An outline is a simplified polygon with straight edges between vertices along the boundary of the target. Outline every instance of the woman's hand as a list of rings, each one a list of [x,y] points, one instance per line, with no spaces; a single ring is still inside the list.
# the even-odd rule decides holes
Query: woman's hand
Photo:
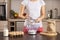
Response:
[[[28,14],[23,14],[19,16],[19,18],[26,19],[29,17]]]
[[[40,22],[42,20],[39,18],[34,21],[36,22]]]

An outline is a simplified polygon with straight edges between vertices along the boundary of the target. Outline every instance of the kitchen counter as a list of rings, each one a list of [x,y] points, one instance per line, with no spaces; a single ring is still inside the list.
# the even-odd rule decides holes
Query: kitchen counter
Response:
[[[8,21],[25,21],[25,19],[8,19]],[[60,21],[60,19],[44,19],[43,22],[49,20],[54,20],[58,22]]]
[[[25,34],[24,36],[20,37],[5,37],[4,38],[3,33],[0,32],[0,40],[60,40],[60,34],[58,32],[58,35],[54,37],[44,36],[43,36],[39,34],[35,35],[31,35]]]
[[[55,20],[56,22],[60,22],[60,19],[44,19],[43,22],[49,20]]]
[[[55,20],[56,22],[56,31],[60,33],[60,19],[44,19],[43,21],[43,25],[44,31],[47,31],[47,26],[48,28],[47,21],[48,20],[53,20],[51,21]]]
[[[57,32],[59,32],[60,34],[60,19],[44,19],[43,21],[43,25],[44,31],[46,31],[47,25],[47,20],[55,20],[56,22],[56,26]],[[14,22],[15,25],[14,26],[15,28],[17,24],[18,28],[19,26],[22,27],[21,29],[22,29],[25,21],[24,19],[10,19],[8,20],[10,24],[10,22]],[[9,28],[10,30],[11,25],[9,24],[10,25]]]
[[[8,19],[8,21],[25,21],[25,19]]]

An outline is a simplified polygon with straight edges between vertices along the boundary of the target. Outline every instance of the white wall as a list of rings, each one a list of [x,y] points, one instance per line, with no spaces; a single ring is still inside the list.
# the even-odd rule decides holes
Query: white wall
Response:
[[[11,9],[18,13],[19,13],[20,8],[20,4],[22,0],[11,0]]]
[[[60,15],[60,7],[59,3],[60,5],[60,0],[45,0],[46,4],[46,14],[50,13],[48,11],[52,9],[53,11],[53,17],[55,14],[55,10],[53,9],[57,8],[58,9],[58,13],[56,14]]]

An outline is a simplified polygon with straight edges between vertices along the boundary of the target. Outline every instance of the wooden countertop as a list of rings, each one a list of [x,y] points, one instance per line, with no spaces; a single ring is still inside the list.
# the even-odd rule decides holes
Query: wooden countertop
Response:
[[[25,21],[25,19],[8,19],[8,21]]]
[[[48,20],[55,20],[56,22],[60,22],[60,19],[44,19],[43,22],[46,22]]]
[[[25,21],[25,19],[8,19],[8,21]],[[46,22],[48,20],[55,20],[56,22],[60,22],[60,19],[44,19],[43,22]]]
[[[11,37],[13,38],[9,37],[5,37],[4,38],[3,33],[0,32],[0,39],[3,40],[60,40],[60,34],[59,34],[55,37],[53,37],[43,36],[39,34],[35,35],[31,35],[25,34],[24,36],[20,37]]]

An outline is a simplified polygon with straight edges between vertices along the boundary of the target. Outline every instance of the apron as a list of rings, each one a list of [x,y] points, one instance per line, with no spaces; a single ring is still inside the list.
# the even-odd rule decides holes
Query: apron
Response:
[[[37,24],[34,19],[26,19],[24,25],[24,27],[28,29],[29,30],[37,30],[37,29],[42,27],[42,21],[38,22]]]

